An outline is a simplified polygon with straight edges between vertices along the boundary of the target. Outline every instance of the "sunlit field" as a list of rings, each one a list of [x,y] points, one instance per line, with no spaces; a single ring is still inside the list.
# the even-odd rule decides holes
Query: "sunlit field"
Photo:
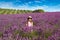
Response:
[[[60,12],[49,12],[39,13],[35,12],[37,13],[33,13],[30,11],[26,11],[28,12],[24,11],[20,10],[21,11],[17,10],[11,10],[7,9],[3,10],[5,9],[0,9],[0,40],[60,40]],[[32,17],[34,24],[35,25],[31,28],[30,28],[27,26],[25,24],[27,20],[28,15],[29,16],[33,16]],[[31,30],[31,29],[33,29],[32,33]],[[4,15],[1,15],[2,14]],[[5,16],[5,14],[6,14],[6,15]],[[10,16],[10,14],[11,14],[11,15]]]
[[[1,9],[0,7],[0,14],[23,14],[31,12],[30,13],[32,12],[29,10],[22,10],[10,9]]]

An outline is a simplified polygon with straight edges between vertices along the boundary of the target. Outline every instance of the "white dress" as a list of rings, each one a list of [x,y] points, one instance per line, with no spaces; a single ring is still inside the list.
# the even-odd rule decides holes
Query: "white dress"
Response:
[[[31,32],[33,31],[32,27],[33,29],[33,22],[28,22],[28,27],[30,28]]]
[[[33,27],[33,22],[28,22],[28,27]]]

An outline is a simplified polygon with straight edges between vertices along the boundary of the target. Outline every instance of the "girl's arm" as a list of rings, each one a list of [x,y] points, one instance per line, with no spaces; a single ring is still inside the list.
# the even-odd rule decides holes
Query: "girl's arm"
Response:
[[[34,22],[32,22],[33,27],[34,26]]]
[[[28,25],[26,21],[26,27]]]
[[[27,27],[27,24],[26,25]]]

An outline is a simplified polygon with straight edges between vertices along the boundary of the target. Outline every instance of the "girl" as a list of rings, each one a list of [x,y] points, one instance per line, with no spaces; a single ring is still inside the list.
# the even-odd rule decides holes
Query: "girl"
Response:
[[[27,19],[27,21],[26,26],[31,27],[33,27],[33,23],[32,18],[30,15]]]

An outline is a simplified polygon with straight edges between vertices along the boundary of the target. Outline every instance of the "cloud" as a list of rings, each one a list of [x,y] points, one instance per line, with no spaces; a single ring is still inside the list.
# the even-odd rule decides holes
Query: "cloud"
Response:
[[[39,1],[37,0],[33,2],[39,3],[42,3],[42,1]]]
[[[46,11],[47,12],[60,12],[60,5],[53,6],[41,5],[43,6],[38,6],[32,7],[33,10],[40,9],[42,9]]]
[[[22,2],[19,0],[14,0],[14,1],[18,2]]]
[[[27,3],[31,4],[33,2],[30,1]]]
[[[33,10],[40,9],[44,9],[45,11],[48,10],[48,6],[45,5],[41,6],[33,6],[31,7],[27,5],[21,5],[17,7],[19,8],[17,9],[28,10]]]
[[[53,6],[48,6],[48,9],[47,7],[48,10],[45,10],[51,12],[55,12],[59,11],[60,13],[60,4]]]
[[[12,8],[13,6],[12,2],[0,2],[0,8]]]
[[[53,12],[60,11],[60,4],[58,5],[53,6],[43,5],[41,6],[37,5],[33,6],[29,6],[29,5],[30,4],[26,3],[22,5],[14,6],[15,5],[11,2],[0,2],[0,8],[5,8],[10,9],[14,9],[27,10],[34,10],[39,9],[43,9],[47,12]],[[29,3],[31,3],[30,1]]]

